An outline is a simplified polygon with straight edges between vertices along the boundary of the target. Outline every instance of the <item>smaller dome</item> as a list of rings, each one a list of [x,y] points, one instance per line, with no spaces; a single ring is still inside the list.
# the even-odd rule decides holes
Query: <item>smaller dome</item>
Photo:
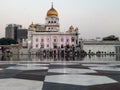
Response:
[[[28,27],[33,28],[35,28],[35,26],[32,21],[32,24]]]
[[[69,30],[74,30],[74,27],[71,25],[69,28]]]

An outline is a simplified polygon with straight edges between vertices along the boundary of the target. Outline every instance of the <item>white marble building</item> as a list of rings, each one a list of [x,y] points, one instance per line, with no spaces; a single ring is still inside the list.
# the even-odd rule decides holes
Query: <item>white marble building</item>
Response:
[[[83,44],[84,48],[83,46],[84,50],[88,53],[91,52],[95,53],[99,51],[107,54],[113,53],[118,54],[120,54],[120,42],[118,41],[84,41],[84,46]]]
[[[48,10],[45,20],[46,20],[45,24],[33,24],[33,23],[29,26],[28,35],[28,49],[31,50],[38,50],[42,48],[47,49],[62,48],[68,46],[68,47],[71,46],[76,46],[78,43],[78,38],[79,32],[78,28],[75,28],[71,25],[68,31],[64,32],[61,32],[60,30],[60,26],[58,12],[53,8],[53,4],[51,7],[52,8]]]

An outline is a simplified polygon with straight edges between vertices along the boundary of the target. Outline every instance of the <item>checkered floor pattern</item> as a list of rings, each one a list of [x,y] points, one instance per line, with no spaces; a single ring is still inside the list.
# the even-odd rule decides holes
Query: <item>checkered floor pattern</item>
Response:
[[[115,64],[109,63],[91,63],[67,62],[30,62],[22,62],[18,63],[10,64],[3,63],[0,63],[0,90],[120,90],[120,64],[118,63],[113,63]]]

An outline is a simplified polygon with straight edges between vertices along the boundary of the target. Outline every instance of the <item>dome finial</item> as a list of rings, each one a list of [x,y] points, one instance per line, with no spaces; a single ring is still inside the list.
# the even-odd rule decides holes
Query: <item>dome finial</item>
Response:
[[[53,9],[53,2],[51,2],[52,6]]]

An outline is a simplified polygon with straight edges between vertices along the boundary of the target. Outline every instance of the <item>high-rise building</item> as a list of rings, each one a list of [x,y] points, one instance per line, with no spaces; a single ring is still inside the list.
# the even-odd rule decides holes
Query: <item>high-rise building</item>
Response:
[[[5,32],[5,34],[6,38],[10,38],[15,40],[19,43],[22,44],[23,39],[26,40],[27,38],[27,29],[22,29],[22,25],[14,24],[11,24],[7,25]]]
[[[22,27],[22,25],[12,24],[10,24],[6,26],[5,31],[5,37],[7,38],[11,38],[17,41],[17,33],[18,29],[21,29]]]
[[[18,29],[17,32],[17,42],[22,44],[23,40],[26,41],[27,39],[27,33],[28,29]]]

